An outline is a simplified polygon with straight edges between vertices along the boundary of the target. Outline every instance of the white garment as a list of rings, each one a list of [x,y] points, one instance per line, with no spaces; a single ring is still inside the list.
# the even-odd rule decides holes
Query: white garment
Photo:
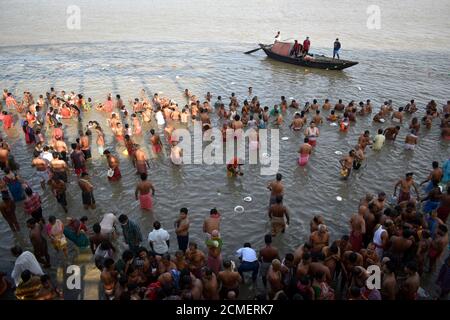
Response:
[[[119,224],[118,218],[112,213],[108,213],[104,215],[102,220],[100,223],[101,229],[101,233],[104,234],[108,234],[114,231],[114,226],[115,224]]]
[[[48,161],[49,162],[50,162],[55,159],[54,158],[51,152],[46,151],[42,152],[40,157],[43,159]]]
[[[176,165],[181,165],[182,163],[183,158],[180,155],[180,151],[181,149],[179,147],[175,146],[176,147],[172,147],[170,155],[171,161]]]
[[[153,244],[153,248],[156,253],[162,254],[167,253],[169,249],[166,242],[167,241],[169,240],[170,236],[168,232],[162,228],[159,228],[161,229],[151,231],[149,234],[148,238],[148,242]]]
[[[165,120],[162,112],[161,111],[157,111],[159,112],[156,112],[155,117],[158,125],[162,125],[161,126],[165,124]]]
[[[34,254],[28,251],[24,251],[16,260],[11,276],[17,286],[20,282],[22,271],[28,270],[34,275],[40,276],[45,274],[44,273]]]
[[[243,247],[245,248],[240,248],[240,249],[236,251],[236,255],[241,258],[243,262],[252,262],[257,261],[257,257],[256,252],[254,249],[247,247]]]
[[[383,233],[383,232],[387,232],[383,227],[381,224],[376,231],[375,231],[373,239],[373,242],[376,246],[376,250],[375,250],[377,254],[380,259],[383,257],[383,248],[379,248],[381,247],[383,243],[381,237]]]

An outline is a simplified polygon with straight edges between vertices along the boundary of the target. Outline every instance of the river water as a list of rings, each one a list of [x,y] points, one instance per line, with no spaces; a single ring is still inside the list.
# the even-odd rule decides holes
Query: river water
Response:
[[[416,99],[421,115],[428,100],[435,99],[441,105],[450,98],[449,26],[450,3],[446,1],[329,1],[231,1],[221,4],[204,0],[186,1],[174,0],[136,1],[41,1],[39,5],[32,1],[2,1],[0,20],[0,88],[6,88],[18,95],[27,89],[37,97],[53,87],[81,93],[99,103],[108,93],[119,94],[127,101],[138,96],[142,88],[149,94],[157,92],[184,104],[183,91],[185,87],[202,98],[207,91],[227,98],[233,91],[242,100],[247,98],[247,89],[250,85],[264,106],[278,103],[281,95],[301,102],[329,98],[334,104],[339,97],[345,101],[371,99],[376,111],[385,99],[392,99],[395,107],[403,106],[411,99]],[[190,208],[191,239],[203,243],[202,222],[213,206],[223,213],[222,232],[224,243],[224,257],[232,257],[233,251],[248,241],[260,248],[265,233],[269,231],[267,220],[268,192],[265,185],[275,177],[260,175],[258,166],[244,166],[244,176],[233,180],[227,179],[224,166],[188,165],[176,169],[166,157],[151,161],[150,178],[156,189],[153,214],[142,212],[134,198],[134,187],[137,181],[132,165],[113,140],[111,132],[107,129],[107,143],[121,158],[122,181],[114,185],[107,183],[106,162],[95,152],[88,171],[93,174],[98,209],[87,212],[81,206],[81,196],[75,178],[71,179],[69,188],[69,216],[88,215],[91,225],[105,212],[126,213],[140,225],[145,238],[156,218],[172,234],[172,248],[177,247],[172,224],[182,206]],[[293,114],[289,112],[279,136],[289,136],[289,140],[280,142],[280,168],[286,189],[285,203],[290,210],[292,222],[286,234],[275,240],[283,253],[293,250],[309,236],[309,220],[316,214],[323,215],[334,240],[348,231],[348,220],[357,207],[358,200],[368,192],[375,193],[383,190],[390,194],[396,181],[408,171],[415,171],[418,182],[425,178],[434,159],[441,162],[449,157],[449,145],[439,139],[438,121],[431,130],[421,129],[418,146],[414,152],[404,152],[403,143],[410,117],[406,120],[396,142],[387,144],[380,153],[368,151],[366,166],[346,182],[339,179],[337,150],[345,153],[354,146],[360,133],[368,128],[373,136],[381,126],[372,124],[371,117],[360,118],[345,136],[334,127],[323,124],[317,147],[306,169],[300,169],[296,163],[298,148],[304,136],[290,132],[287,127]],[[282,30],[282,39],[311,37],[312,51],[329,55],[334,38],[340,37],[343,47],[340,57],[361,62],[342,72],[309,70],[269,60],[261,51],[247,56],[242,52],[255,48],[258,42],[270,42],[276,30]],[[6,138],[13,148],[13,154],[22,166],[20,173],[38,191],[39,182],[30,166],[32,149],[26,146],[18,125]],[[29,247],[26,229],[14,238],[5,222],[0,218],[0,258],[2,265],[13,263],[7,249],[17,242]],[[45,216],[53,214],[62,219],[66,216],[49,191],[41,192]],[[81,30],[71,30],[66,27],[66,7],[77,4],[81,11]],[[380,6],[381,30],[367,29],[367,7],[372,4]],[[76,138],[77,122],[66,122],[66,134],[70,142]],[[92,112],[84,118],[104,121],[104,117]],[[245,212],[237,215],[232,208],[243,204]],[[19,205],[18,216],[23,225],[26,218]],[[252,196],[253,202],[243,203],[244,196]],[[137,142],[149,141],[147,135]],[[219,125],[214,115],[212,123]],[[336,202],[336,195],[344,199]]]

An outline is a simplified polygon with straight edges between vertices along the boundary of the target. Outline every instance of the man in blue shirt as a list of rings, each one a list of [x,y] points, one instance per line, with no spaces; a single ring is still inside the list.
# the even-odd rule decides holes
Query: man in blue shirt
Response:
[[[243,271],[244,272],[252,271],[252,282],[256,282],[257,277],[259,268],[259,264],[256,252],[255,250],[251,248],[251,243],[245,243],[243,248],[236,251],[236,254],[242,262],[238,268],[238,271],[244,281]]]
[[[338,59],[340,59],[339,55],[339,51],[341,47],[341,45],[338,38],[336,38],[336,41],[334,43],[333,55],[333,59],[334,59],[336,55]]]

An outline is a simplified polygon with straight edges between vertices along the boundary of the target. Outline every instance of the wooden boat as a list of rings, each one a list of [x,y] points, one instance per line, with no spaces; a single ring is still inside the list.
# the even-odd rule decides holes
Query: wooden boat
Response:
[[[267,45],[263,44],[259,44],[260,48],[265,52],[267,56],[275,60],[283,62],[301,66],[311,68],[316,68],[330,70],[342,70],[355,65],[359,63],[357,62],[348,60],[338,59],[334,59],[323,55],[309,54],[303,57],[301,56],[296,57],[290,55],[293,43],[280,42],[276,42],[273,44]]]

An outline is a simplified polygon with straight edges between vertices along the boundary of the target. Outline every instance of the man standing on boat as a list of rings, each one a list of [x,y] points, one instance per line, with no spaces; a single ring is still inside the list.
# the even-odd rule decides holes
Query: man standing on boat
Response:
[[[306,37],[306,38],[303,43],[303,53],[304,55],[308,54],[310,47],[310,42],[309,37]]]
[[[291,57],[293,54],[296,58],[297,57],[301,50],[301,45],[296,39],[292,49],[290,53]]]
[[[281,40],[280,35],[280,31],[278,31],[274,39],[274,43],[276,43],[276,42]]]
[[[334,59],[336,55],[338,59],[340,59],[339,55],[339,51],[341,47],[341,45],[338,38],[336,38],[336,41],[334,43],[333,55],[333,59]]]

